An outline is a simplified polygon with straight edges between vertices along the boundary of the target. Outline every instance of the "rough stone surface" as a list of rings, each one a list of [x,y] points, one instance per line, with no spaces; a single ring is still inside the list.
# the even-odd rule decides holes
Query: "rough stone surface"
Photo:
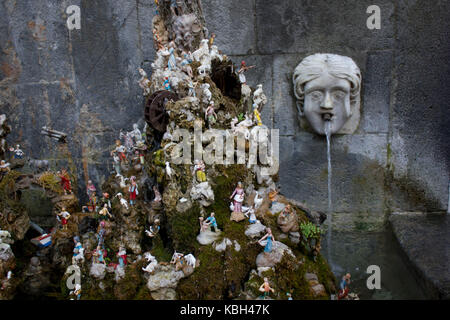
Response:
[[[174,289],[177,285],[179,280],[184,277],[184,273],[181,271],[175,271],[175,268],[172,266],[159,266],[159,267],[152,276],[150,274],[147,284],[148,289],[151,291],[157,291],[164,288],[170,288]]]
[[[103,279],[105,277],[106,271],[106,265],[101,263],[92,263],[90,270],[90,275],[94,277],[99,279]]]
[[[256,222],[258,223],[251,224],[248,226],[245,232],[245,235],[250,238],[257,238],[263,235],[265,232],[266,227],[262,224],[260,222]]]
[[[294,257],[294,256],[290,248],[284,244],[280,242],[276,241],[273,242],[272,251],[268,253],[263,252],[258,255],[256,259],[256,264],[258,268],[261,267],[272,267],[274,266],[281,261],[282,258],[285,253],[290,255]]]
[[[217,240],[220,235],[220,233],[219,231],[215,232],[208,230],[205,231],[198,234],[200,235],[197,236],[197,240],[200,244],[205,245],[207,245],[212,243]]]
[[[363,79],[360,123],[356,136],[333,137],[332,146],[333,180],[333,200],[335,211],[358,214],[362,212],[384,219],[381,212],[395,209],[432,211],[446,209],[450,159],[448,144],[450,87],[448,82],[450,50],[448,39],[450,3],[444,1],[431,5],[426,0],[408,1],[381,0],[376,3],[381,8],[381,30],[369,30],[366,26],[368,1],[289,0],[276,2],[267,0],[202,0],[208,31],[216,33],[216,44],[238,64],[241,60],[258,66],[245,74],[251,87],[261,83],[269,100],[262,113],[264,124],[281,130],[280,153],[282,158],[280,174],[282,192],[309,205],[312,210],[323,210],[327,204],[325,140],[299,129],[291,80],[293,69],[307,55],[319,52],[329,52],[351,57],[360,67]],[[95,1],[18,1],[0,0],[0,7],[0,97],[0,109],[14,129],[7,139],[9,145],[19,143],[30,157],[50,159],[50,166],[54,168],[67,165],[67,156],[56,151],[57,143],[39,134],[40,128],[45,125],[68,133],[68,149],[76,164],[80,196],[89,177],[99,187],[112,170],[108,149],[120,129],[130,130],[133,122],[143,124],[142,91],[136,84],[139,78],[137,70],[141,65],[150,76],[150,63],[154,56],[151,21],[155,11],[154,2],[101,0]],[[81,5],[81,30],[67,31],[65,9],[70,4]]]
[[[450,299],[450,276],[449,263],[450,251],[449,247],[450,235],[450,218],[448,215],[436,214],[420,214],[422,213],[405,214],[397,213],[390,216],[390,220],[399,243],[413,265],[422,285],[430,297],[437,299]]]

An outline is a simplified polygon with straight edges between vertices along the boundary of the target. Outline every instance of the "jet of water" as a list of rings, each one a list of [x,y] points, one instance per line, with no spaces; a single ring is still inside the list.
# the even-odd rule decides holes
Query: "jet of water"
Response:
[[[328,224],[327,236],[328,260],[329,264],[332,265],[332,259],[331,261],[332,252],[331,248],[332,240],[332,235],[331,231],[332,227],[332,204],[331,181],[332,177],[331,158],[330,146],[331,144],[331,121],[325,121],[324,131],[325,131],[327,143],[327,151],[328,173],[328,212],[327,216]]]

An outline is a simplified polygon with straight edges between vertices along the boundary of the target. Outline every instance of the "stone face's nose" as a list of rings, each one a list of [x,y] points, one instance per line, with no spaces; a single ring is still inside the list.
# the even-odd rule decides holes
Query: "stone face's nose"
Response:
[[[332,101],[330,96],[329,92],[326,92],[325,98],[322,102],[320,107],[323,109],[332,109],[333,107]]]

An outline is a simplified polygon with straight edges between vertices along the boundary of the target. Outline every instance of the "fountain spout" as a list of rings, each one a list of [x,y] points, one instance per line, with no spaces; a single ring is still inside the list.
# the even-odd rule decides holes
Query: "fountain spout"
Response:
[[[322,115],[322,119],[325,121],[331,121],[332,119],[332,114],[330,113],[325,113]]]

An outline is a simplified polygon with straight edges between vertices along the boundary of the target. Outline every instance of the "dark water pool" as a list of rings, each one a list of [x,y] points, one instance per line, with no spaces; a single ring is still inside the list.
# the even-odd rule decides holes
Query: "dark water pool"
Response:
[[[350,292],[354,292],[358,294],[360,299],[371,300],[427,299],[427,297],[414,276],[410,265],[406,262],[405,255],[401,250],[396,240],[390,227],[386,227],[384,231],[367,233],[361,232],[341,232],[333,231],[331,235],[331,262],[332,270],[337,279],[341,279],[342,275],[348,272],[352,274],[352,282],[350,286]],[[370,265],[376,265],[380,267],[381,275],[381,289],[368,290],[366,283],[367,278],[371,275],[365,272]],[[322,253],[324,257],[328,257],[327,239],[325,234],[322,243]]]

